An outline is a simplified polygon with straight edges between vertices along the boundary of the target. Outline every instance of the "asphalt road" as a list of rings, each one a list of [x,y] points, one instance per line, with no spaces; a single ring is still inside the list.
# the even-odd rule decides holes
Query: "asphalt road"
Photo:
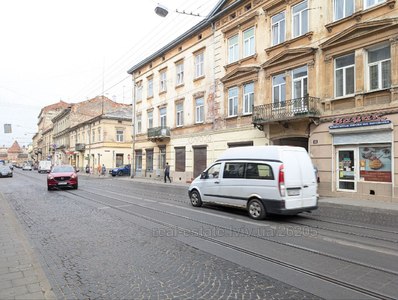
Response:
[[[56,296],[60,299],[133,299],[142,298],[179,299],[314,299],[318,298],[335,299],[395,299],[398,294],[398,234],[396,216],[380,213],[376,214],[364,211],[348,211],[343,208],[330,206],[321,207],[318,212],[292,217],[278,217],[262,221],[251,220],[244,211],[214,207],[190,207],[186,186],[140,182],[118,178],[104,178],[80,176],[79,190],[46,191],[46,175],[35,172],[16,170],[13,178],[0,178],[0,189],[16,213],[41,263]]]

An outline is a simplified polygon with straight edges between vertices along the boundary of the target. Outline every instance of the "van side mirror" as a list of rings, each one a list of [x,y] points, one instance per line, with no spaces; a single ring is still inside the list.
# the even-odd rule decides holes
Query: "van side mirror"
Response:
[[[206,179],[207,177],[207,173],[206,172],[202,172],[200,178],[201,179]]]

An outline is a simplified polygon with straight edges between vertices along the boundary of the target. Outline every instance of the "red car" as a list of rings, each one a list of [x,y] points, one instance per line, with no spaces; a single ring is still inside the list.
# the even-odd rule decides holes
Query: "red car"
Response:
[[[71,187],[75,189],[79,188],[78,187],[78,178],[77,173],[72,165],[60,165],[58,166],[54,166],[50,172],[47,177],[47,184],[48,190],[50,190],[54,188],[67,187]]]

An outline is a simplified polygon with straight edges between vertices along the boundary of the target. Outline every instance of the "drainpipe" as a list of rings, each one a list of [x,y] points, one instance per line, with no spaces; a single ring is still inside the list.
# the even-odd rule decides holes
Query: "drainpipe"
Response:
[[[132,146],[131,165],[131,178],[134,178],[136,174],[135,165],[135,153],[136,133],[136,125],[135,127],[136,120],[136,87],[135,78],[135,74],[133,71],[133,76],[132,80],[133,82],[132,101]]]

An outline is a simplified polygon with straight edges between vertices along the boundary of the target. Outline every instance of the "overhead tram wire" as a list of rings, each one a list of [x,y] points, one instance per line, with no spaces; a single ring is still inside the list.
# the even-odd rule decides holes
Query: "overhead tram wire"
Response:
[[[119,75],[120,70],[115,68],[119,66],[118,63],[120,62],[124,64],[123,69],[123,73],[128,69],[125,65],[124,57],[133,52],[135,57],[144,57],[144,52],[148,52],[142,48],[142,44],[146,43],[146,40],[150,40],[154,41],[150,46],[150,48],[157,49],[159,44],[166,43],[154,38],[153,35],[147,35],[144,40],[132,48],[116,61],[111,65],[112,72],[109,72],[109,67],[105,72],[105,77],[107,73],[112,75],[112,79],[107,79],[107,81],[113,80],[116,76],[113,75],[116,71]],[[166,23],[166,26],[161,26],[162,30],[161,32],[157,32],[157,34],[165,38],[162,39],[170,41],[172,35],[164,35],[163,32],[164,31],[170,32],[169,27],[175,27],[177,22],[179,27],[183,27],[185,25],[181,23],[180,17],[176,15],[173,19],[162,23]],[[90,93],[85,93],[85,95],[89,94],[93,91],[98,91],[98,88],[95,86],[100,86],[102,81],[102,74],[89,85],[91,87]],[[184,23],[188,24],[192,24],[193,22],[186,18]],[[87,85],[84,89],[80,90],[76,97],[86,89],[87,89]],[[126,58],[127,59],[131,58],[134,55],[131,55]],[[140,52],[134,51],[136,48],[140,50]],[[119,84],[125,80],[123,80],[118,83]],[[93,92],[94,95],[98,93]],[[114,84],[113,87],[118,85]],[[149,47],[145,47],[147,50]],[[107,92],[108,90],[111,88],[107,88]],[[120,78],[118,74],[117,77]],[[122,66],[119,67],[122,68]]]

